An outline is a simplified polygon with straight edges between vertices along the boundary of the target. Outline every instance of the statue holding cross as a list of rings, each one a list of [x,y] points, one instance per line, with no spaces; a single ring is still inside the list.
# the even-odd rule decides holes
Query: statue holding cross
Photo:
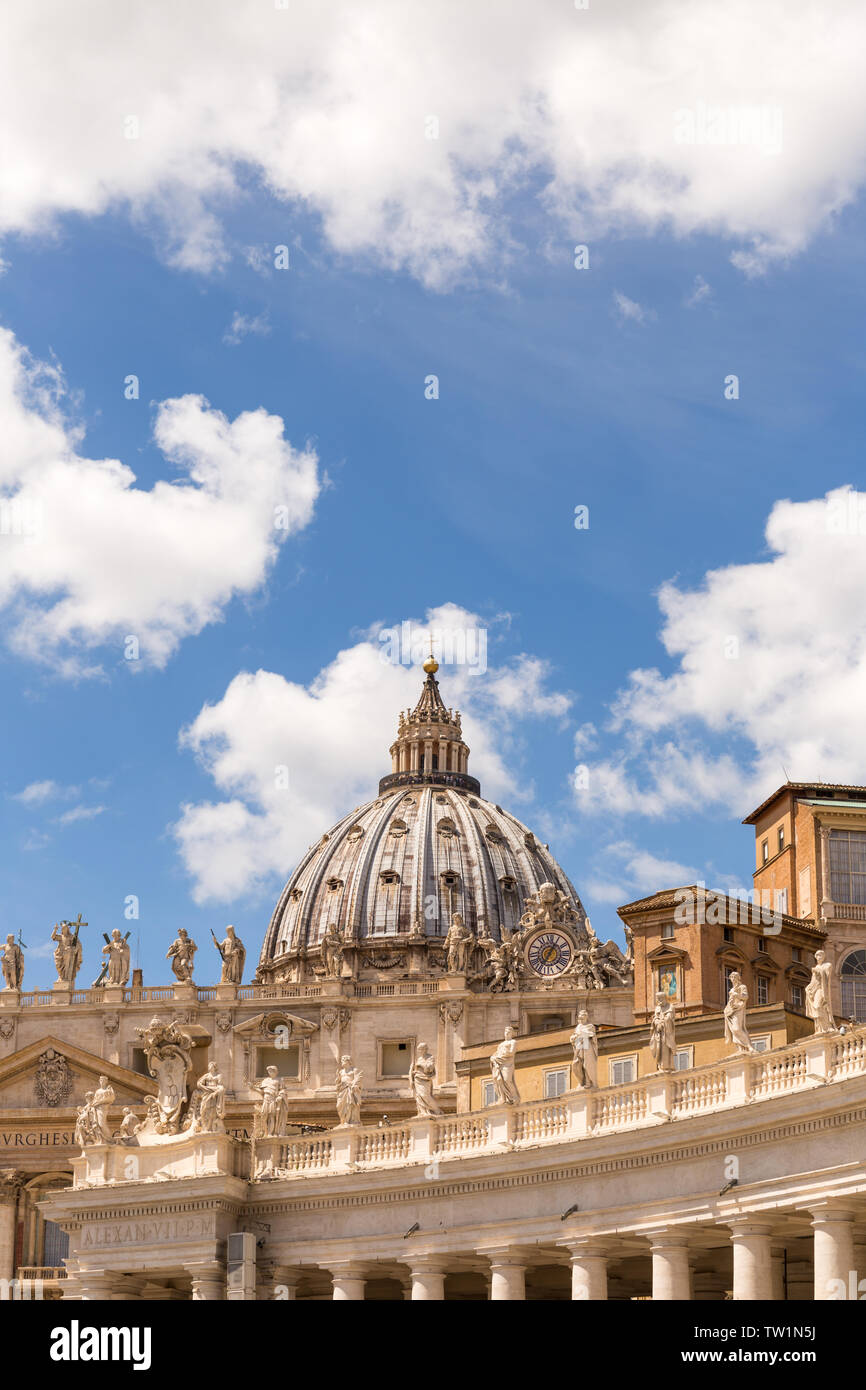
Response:
[[[54,961],[58,977],[54,987],[74,988],[75,978],[81,966],[83,954],[83,949],[79,939],[80,927],[88,925],[79,913],[77,920],[73,923],[65,920],[55,925],[50,938],[55,942]]]

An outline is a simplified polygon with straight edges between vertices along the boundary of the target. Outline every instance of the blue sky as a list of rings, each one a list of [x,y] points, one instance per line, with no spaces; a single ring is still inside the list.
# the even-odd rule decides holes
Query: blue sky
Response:
[[[619,936],[615,904],[695,876],[749,887],[752,847],[739,818],[784,775],[864,781],[864,740],[850,737],[864,670],[856,619],[864,538],[850,534],[831,545],[815,509],[833,488],[862,488],[863,210],[859,196],[810,231],[796,254],[777,254],[751,276],[730,261],[737,239],[727,227],[608,226],[581,206],[554,220],[528,180],[497,210],[510,240],[450,283],[426,284],[416,259],[341,243],[315,206],[269,192],[250,176],[240,196],[215,203],[226,250],[220,265],[171,264],[152,218],[116,204],[89,214],[57,204],[44,236],[24,225],[6,230],[0,322],[34,358],[63,369],[62,417],[84,459],[121,459],[143,490],[180,475],[153,440],[159,402],[199,394],[230,421],[251,410],[279,417],[294,450],[314,450],[321,484],[309,521],[296,527],[255,581],[215,600],[217,621],[196,621],[160,663],[123,661],[121,636],[137,629],[118,601],[107,640],[22,643],[21,585],[4,608],[3,919],[32,948],[44,948],[56,919],[85,913],[85,977],[96,976],[101,931],[131,926],[148,983],[166,979],[165,949],[181,924],[199,940],[199,980],[214,979],[208,932],[233,921],[254,957],[291,860],[388,769],[387,743],[404,690],[386,682],[366,692],[376,713],[342,736],[337,768],[327,722],[341,719],[382,628],[452,603],[488,630],[488,675],[441,669],[442,694],[464,707],[464,727],[483,786],[547,839],[581,893],[600,934]],[[288,697],[307,761],[285,807],[255,793],[271,752],[251,749],[248,711]],[[230,801],[245,811],[244,845],[211,830],[200,808]],[[240,671],[283,677],[257,705],[224,703]],[[679,596],[676,651],[660,643],[659,587],[674,579]],[[213,705],[217,744],[236,758],[220,783],[216,744],[178,737]],[[109,595],[123,566],[123,528],[100,561]],[[210,871],[228,851],[240,861],[226,891],[210,892]],[[27,984],[50,985],[51,957],[29,951]],[[305,732],[303,689],[313,686],[322,720]],[[713,654],[738,633],[742,652],[716,672]],[[71,672],[60,657],[76,647],[99,672]],[[236,314],[256,326],[233,344],[224,340]],[[775,507],[782,540],[774,551],[764,533]],[[589,767],[589,792],[574,794],[575,764]],[[271,268],[276,245],[290,246],[290,270]],[[63,580],[32,602],[45,611],[64,590]],[[573,246],[590,245],[590,268],[574,269]],[[140,400],[123,398],[127,373],[140,377]],[[817,638],[805,593],[828,621]],[[171,554],[153,546],[153,572],[171,566]],[[589,529],[573,527],[575,505],[589,506]],[[716,597],[704,576],[720,569],[728,576]],[[739,400],[724,399],[727,374],[739,376]],[[123,920],[129,894],[140,898],[139,920]],[[648,690],[629,675],[651,667],[658,671]],[[424,399],[427,374],[439,376],[439,399]]]

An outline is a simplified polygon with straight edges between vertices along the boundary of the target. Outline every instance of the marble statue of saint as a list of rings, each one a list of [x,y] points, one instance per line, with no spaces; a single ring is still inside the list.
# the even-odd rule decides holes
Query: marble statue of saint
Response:
[[[589,1089],[597,1087],[598,1053],[598,1045],[595,1025],[589,1021],[589,1016],[587,1010],[579,1010],[578,1021],[574,1031],[570,1037],[573,1049],[572,1069],[577,1088]]]
[[[746,1010],[748,999],[748,991],[738,972],[734,971],[730,977],[730,987],[728,1001],[724,1009],[725,1027],[725,1041],[735,1043],[737,1053],[751,1053],[755,1051],[746,1027]]]
[[[511,1105],[520,1103],[520,1097],[515,1078],[516,1035],[514,1027],[506,1027],[504,1038],[490,1058],[492,1077],[498,1103]]]
[[[177,937],[166,954],[166,959],[171,960],[171,968],[177,980],[182,983],[188,983],[192,981],[194,955],[197,949],[196,943],[189,938],[186,929],[180,927]]]
[[[130,950],[128,941],[123,938],[119,929],[114,927],[107,943],[102,949],[102,954],[107,956],[107,984],[112,985],[119,985],[124,986],[128,983],[130,964]]]
[[[336,1105],[341,1126],[357,1125],[361,1123],[361,1094],[360,1081],[363,1073],[352,1066],[352,1061],[350,1055],[343,1055],[336,1076]]]
[[[675,1012],[673,1003],[665,993],[660,991],[656,995],[656,1003],[650,1029],[650,1049],[658,1072],[666,1072],[675,1070]]]
[[[463,917],[460,912],[454,912],[445,941],[448,957],[448,972],[453,973],[465,973],[467,968],[467,959],[469,946],[473,933],[465,926]]]
[[[65,921],[55,925],[50,938],[56,943],[53,955],[58,978],[57,983],[73,988],[75,979],[82,962],[82,945],[78,938],[78,931],[73,932],[69,923]]]
[[[256,1137],[279,1137],[285,1135],[288,1113],[287,1096],[276,1066],[271,1065],[266,1068],[266,1076],[260,1081],[254,1082],[252,1089],[258,1091],[262,1098],[260,1104],[255,1105],[255,1125]]]
[[[224,1133],[225,1089],[215,1064],[212,1060],[208,1067],[199,1079],[190,1099],[190,1105],[182,1128],[193,1133]]]
[[[634,937],[634,931],[626,924],[624,929],[626,945],[626,953],[625,960],[633,965],[635,952]]]
[[[815,965],[812,970],[810,981],[805,991],[806,1010],[808,1017],[813,1020],[815,1033],[836,1031],[836,1025],[831,1006],[831,988],[832,966],[827,960],[825,951],[818,949],[815,954]]]
[[[131,1141],[143,1124],[129,1107],[123,1107],[122,1118],[116,1137],[122,1142],[127,1143]]]
[[[426,1044],[420,1042],[416,1048],[415,1057],[410,1070],[409,1079],[416,1105],[416,1113],[418,1117],[428,1117],[442,1114],[441,1108],[433,1097],[433,1088],[435,1076],[435,1063]]]
[[[82,1148],[102,1141],[97,1129],[93,1107],[94,1091],[87,1091],[85,1095],[84,1104],[77,1109],[74,1134],[74,1141],[76,1145]]]
[[[321,959],[327,978],[339,979],[342,972],[343,950],[343,940],[335,925],[329,923],[321,941]]]
[[[92,1096],[92,1105],[93,1125],[98,1137],[97,1142],[112,1143],[112,1133],[108,1123],[107,1114],[108,1108],[115,1103],[115,1092],[109,1081],[107,1076],[101,1075],[98,1081],[98,1087]]]
[[[20,990],[23,978],[24,968],[23,951],[15,940],[14,934],[7,935],[5,944],[2,948],[2,969],[7,989]]]
[[[229,924],[226,928],[226,938],[220,943],[214,935],[214,943],[220,954],[222,962],[220,984],[241,985],[246,957],[246,950],[241,940],[237,937],[233,926]]]

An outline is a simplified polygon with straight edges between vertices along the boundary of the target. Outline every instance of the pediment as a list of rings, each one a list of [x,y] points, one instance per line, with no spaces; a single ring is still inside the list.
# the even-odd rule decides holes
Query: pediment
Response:
[[[647,954],[646,960],[656,962],[673,959],[685,961],[689,959],[689,953],[684,949],[666,942],[664,942]]]
[[[144,1096],[156,1093],[154,1080],[106,1060],[52,1035],[45,1036],[0,1060],[0,1109],[8,1114],[15,1111],[40,1111],[59,1115],[68,1114],[83,1103],[85,1092],[97,1088],[99,1075],[107,1076],[115,1092],[117,1105],[140,1105]]]
[[[240,1037],[266,1036],[273,1035],[276,1025],[289,1026],[290,1035],[302,1038],[310,1036],[320,1028],[316,1022],[298,1017],[276,1006],[241,1022],[232,1029],[233,1033]]]

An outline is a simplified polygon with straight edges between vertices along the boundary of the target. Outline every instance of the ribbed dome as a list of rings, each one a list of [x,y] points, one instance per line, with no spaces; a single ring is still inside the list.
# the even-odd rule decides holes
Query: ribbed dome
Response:
[[[526,899],[547,881],[565,892],[583,927],[586,915],[574,888],[551,854],[519,820],[481,797],[442,786],[418,785],[392,791],[348,814],[309,851],[282,891],[265,938],[259,967],[264,973],[289,951],[317,947],[328,926],[335,926],[346,941],[421,933],[428,937],[444,937],[454,911],[461,912],[468,927],[477,935],[500,939],[501,928],[514,929],[525,909]]]

